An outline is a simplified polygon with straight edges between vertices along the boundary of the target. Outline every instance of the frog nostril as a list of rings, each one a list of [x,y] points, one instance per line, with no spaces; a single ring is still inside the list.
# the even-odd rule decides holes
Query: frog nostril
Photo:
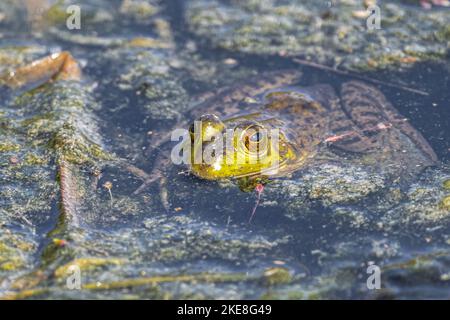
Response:
[[[189,127],[189,133],[194,134],[195,126],[194,121]]]

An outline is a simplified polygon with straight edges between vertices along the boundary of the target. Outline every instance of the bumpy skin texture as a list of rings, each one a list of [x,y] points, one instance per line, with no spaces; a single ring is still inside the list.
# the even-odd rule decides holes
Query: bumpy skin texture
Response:
[[[264,128],[280,130],[279,167],[274,174],[267,173],[263,164],[259,163],[252,166],[235,163],[222,162],[218,165],[204,163],[191,165],[190,169],[194,175],[210,180],[248,176],[272,175],[277,177],[289,175],[310,164],[319,161],[316,156],[320,149],[327,148],[343,154],[342,162],[351,158],[354,163],[375,165],[384,168],[389,167],[392,174],[407,179],[413,176],[426,167],[433,165],[437,160],[435,153],[422,135],[407,122],[376,88],[358,81],[350,81],[342,84],[339,96],[330,85],[321,84],[303,88],[295,86],[285,86],[294,81],[297,75],[293,72],[280,73],[268,74],[248,82],[233,89],[223,90],[191,111],[187,118],[193,120],[205,114],[214,114],[223,122],[220,132],[225,133],[226,129],[235,129],[252,123]],[[236,153],[241,152],[236,142],[234,146]],[[206,145],[211,147],[209,142],[205,141]]]

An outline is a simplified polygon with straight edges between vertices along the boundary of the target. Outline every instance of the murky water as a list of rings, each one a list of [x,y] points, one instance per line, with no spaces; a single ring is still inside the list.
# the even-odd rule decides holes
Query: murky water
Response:
[[[155,0],[77,1],[81,12],[80,29],[67,29],[69,1],[3,1],[0,5],[0,71],[1,75],[54,52],[69,51],[83,69],[80,81],[50,81],[37,88],[15,89],[2,79],[0,117],[0,294],[7,298],[138,298],[313,299],[450,298],[450,109],[449,8],[437,6],[425,10],[417,1],[381,3],[381,30],[367,31],[364,1],[329,2],[307,1],[159,1]],[[303,75],[290,85],[305,87],[326,82],[337,91],[345,81],[358,79],[375,86],[426,139],[439,157],[439,163],[400,181],[385,163],[360,165],[355,155],[333,154],[334,160],[274,180],[266,185],[253,221],[247,223],[256,199],[255,191],[242,192],[236,181],[206,181],[193,176],[163,157],[173,144],[157,145],[157,140],[186,118],[189,111],[208,94],[213,98],[220,89],[247,84],[250,79],[281,70],[297,70]],[[135,190],[155,172],[163,177],[135,194]],[[296,57],[316,63],[317,67],[298,62]],[[415,160],[412,149],[402,161]],[[63,202],[69,194],[75,210]],[[370,286],[378,283],[378,270],[381,274],[379,290]],[[127,170],[131,165],[143,172]]]

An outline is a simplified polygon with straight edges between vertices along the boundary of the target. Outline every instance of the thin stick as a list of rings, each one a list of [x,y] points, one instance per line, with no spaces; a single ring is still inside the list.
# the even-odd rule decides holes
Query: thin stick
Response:
[[[59,177],[61,204],[62,213],[66,219],[70,220],[74,225],[79,225],[77,212],[79,205],[80,201],[76,178],[75,177],[72,172],[74,169],[72,165],[68,162],[61,158],[58,163]]]
[[[323,141],[325,142],[336,142],[350,136],[356,135],[359,133],[356,131],[349,131],[339,135],[335,135],[328,137]],[[393,126],[392,125],[391,123],[378,123],[376,126],[370,127],[364,130],[366,131],[373,132],[385,130],[389,129]]]
[[[137,195],[140,193],[150,185],[159,179],[163,178],[162,177],[162,176],[155,175],[150,177],[146,180],[144,180],[144,182],[131,194],[136,195]]]
[[[262,193],[264,189],[264,185],[260,183],[258,183],[255,188],[256,194],[257,194],[257,198],[254,206],[249,219],[248,223],[250,224],[255,214],[257,208],[260,202],[261,196]]]
[[[402,85],[385,82],[367,77],[351,72],[341,70],[328,66],[301,59],[297,58],[292,59],[297,63],[311,67],[312,67],[342,75],[352,77],[369,82],[381,85],[395,88],[414,93],[421,95],[428,96],[430,93],[416,89],[407,87]]]

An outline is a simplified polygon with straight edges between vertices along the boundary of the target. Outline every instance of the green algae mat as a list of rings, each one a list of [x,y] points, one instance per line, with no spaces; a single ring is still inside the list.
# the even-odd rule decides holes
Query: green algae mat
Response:
[[[166,0],[28,0],[24,1],[2,0],[0,10],[0,299],[365,299],[450,298],[450,3],[429,1]],[[203,148],[220,145],[210,136],[230,128],[257,129],[232,141],[232,149],[247,154],[250,144],[265,142],[261,128],[279,129],[279,146],[265,156],[278,164],[274,174],[265,164],[225,163],[222,158],[207,164],[180,164],[171,157],[179,140],[170,135],[177,129],[185,129],[187,142],[195,141],[195,119],[202,120],[201,139],[206,139]]]

